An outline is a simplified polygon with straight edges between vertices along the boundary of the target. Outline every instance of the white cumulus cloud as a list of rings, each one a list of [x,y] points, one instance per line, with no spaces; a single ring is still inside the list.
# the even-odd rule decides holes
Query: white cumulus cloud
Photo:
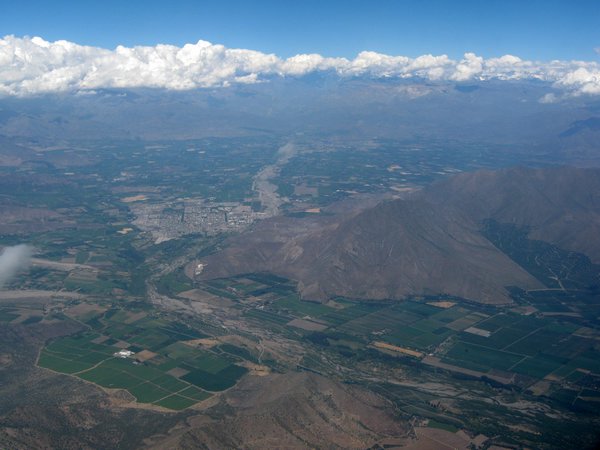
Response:
[[[482,57],[479,57],[473,53],[466,53],[463,60],[462,60],[457,64],[455,66],[454,71],[450,77],[450,79],[458,81],[465,81],[477,77],[481,77],[483,70],[483,65],[484,61]]]
[[[4,248],[0,253],[0,289],[16,275],[20,271],[24,270],[29,266],[32,253],[32,248],[28,245],[23,244]]]
[[[81,45],[63,40],[50,43],[39,37],[27,38],[5,36],[0,42],[0,94],[21,96],[50,92],[89,92],[101,88],[124,88],[145,87],[181,90],[265,81],[272,77],[300,76],[319,71],[335,72],[340,76],[392,77],[463,82],[494,79],[504,80],[535,79],[545,81],[569,95],[600,95],[600,63],[580,61],[553,61],[544,63],[523,60],[512,55],[486,59],[473,53],[466,53],[459,62],[444,55],[425,55],[414,58],[403,56],[392,56],[365,50],[352,59],[326,57],[316,54],[303,54],[284,59],[274,55],[246,49],[231,49],[202,40],[182,47],[166,45],[126,47],[120,46],[113,50]]]
[[[568,73],[557,82],[557,84],[569,88],[575,87],[580,93],[587,94],[600,94],[600,70],[597,68],[580,67],[575,70]]]

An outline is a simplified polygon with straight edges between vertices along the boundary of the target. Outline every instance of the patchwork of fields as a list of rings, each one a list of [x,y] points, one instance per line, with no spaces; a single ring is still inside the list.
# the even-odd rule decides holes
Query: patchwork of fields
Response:
[[[600,334],[592,327],[585,326],[584,315],[577,312],[577,306],[590,304],[583,298],[573,301],[574,293],[549,291],[533,292],[515,292],[515,298],[520,301],[514,308],[503,310],[467,303],[444,297],[420,298],[402,302],[355,302],[339,299],[323,304],[303,301],[296,295],[294,287],[288,280],[266,274],[249,274],[244,276],[205,282],[201,289],[238,301],[246,318],[273,332],[312,343],[351,358],[375,351],[391,356],[420,360],[423,367],[429,366],[532,390],[559,400],[568,399],[570,407],[599,411],[600,403],[589,396],[589,390],[600,387]],[[321,370],[318,359],[307,360],[307,366],[315,370]]]
[[[600,386],[600,335],[588,318],[594,319],[588,299],[573,292],[551,290],[534,292],[514,291],[515,308],[500,310],[445,297],[416,298],[402,302],[357,302],[339,298],[324,304],[299,300],[294,282],[269,274],[247,274],[242,276],[199,283],[195,295],[223,301],[224,312],[233,307],[246,320],[268,333],[308,344],[313,350],[350,359],[378,358],[407,359],[424,369],[445,370],[458,375],[484,379],[518,387],[546,396],[577,410],[598,411],[600,405],[595,394]],[[80,303],[65,310],[67,315],[88,325],[90,330],[82,334],[53,341],[44,348],[39,359],[39,366],[75,376],[107,388],[126,389],[138,401],[177,410],[186,408],[234,385],[249,370],[244,366],[258,362],[257,357],[246,349],[222,342],[204,347],[193,344],[210,336],[185,324],[153,314],[150,309],[134,310]],[[319,372],[327,371],[322,359],[312,357],[308,351],[301,367]],[[17,310],[5,308],[0,311],[0,320],[11,321],[19,317]],[[114,354],[124,348],[134,353],[125,359]]]
[[[106,388],[124,389],[133,395],[138,402],[151,404],[174,410],[184,409],[208,398],[215,392],[226,390],[234,385],[247,372],[246,368],[237,364],[243,359],[218,348],[202,349],[189,343],[206,336],[183,324],[154,317],[143,311],[131,311],[120,309],[109,309],[101,313],[97,311],[85,312],[82,317],[95,329],[75,336],[62,338],[49,343],[41,352],[38,364],[43,367],[75,376]],[[123,348],[133,353],[125,358],[117,354]]]

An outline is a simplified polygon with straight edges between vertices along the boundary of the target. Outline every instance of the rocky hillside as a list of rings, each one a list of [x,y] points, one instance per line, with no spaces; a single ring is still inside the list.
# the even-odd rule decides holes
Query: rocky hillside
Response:
[[[323,300],[335,296],[378,299],[398,299],[417,294],[448,294],[483,303],[497,304],[511,302],[505,286],[528,288],[542,287],[541,283],[486,239],[480,231],[484,220],[488,219],[529,228],[529,238],[543,240],[563,248],[587,254],[594,261],[600,260],[600,243],[596,236],[600,236],[600,171],[569,168],[535,169],[514,168],[500,171],[482,171],[457,175],[434,185],[407,198],[387,201],[354,215],[318,226],[313,222],[304,226],[299,219],[280,219],[276,222],[265,222],[248,234],[231,240],[227,249],[204,260],[207,265],[202,278],[214,278],[249,272],[268,271],[297,280],[303,298]]]

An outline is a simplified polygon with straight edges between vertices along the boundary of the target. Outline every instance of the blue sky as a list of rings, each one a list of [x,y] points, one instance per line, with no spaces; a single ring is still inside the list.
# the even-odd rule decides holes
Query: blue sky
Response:
[[[40,36],[47,40],[64,39],[83,44],[112,48],[120,44],[128,46],[164,43],[179,45],[201,39],[235,48],[247,48],[286,57],[301,53],[317,53],[327,56],[353,57],[363,49],[394,55],[446,54],[457,59],[465,52],[470,51],[486,57],[514,54],[526,59],[540,60],[563,59],[599,60],[600,56],[593,49],[600,46],[600,1],[506,0],[448,1],[375,1],[280,0],[276,1],[139,1],[135,0],[75,1],[45,1],[33,0],[26,2],[4,2],[0,16],[0,35]]]

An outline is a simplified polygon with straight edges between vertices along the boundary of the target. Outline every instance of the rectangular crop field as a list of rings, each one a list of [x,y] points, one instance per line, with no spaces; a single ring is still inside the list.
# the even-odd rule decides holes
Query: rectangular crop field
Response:
[[[203,389],[209,391],[222,391],[231,387],[247,372],[246,368],[232,364],[226,368],[215,374],[198,369],[189,373],[181,378],[182,379]]]
[[[505,352],[490,348],[471,344],[469,343],[459,342],[451,348],[451,349],[446,355],[446,359],[452,359],[458,366],[465,362],[464,367],[471,368],[478,367],[473,370],[478,370],[486,372],[491,368],[502,370],[508,370],[524,358],[523,356]]]

